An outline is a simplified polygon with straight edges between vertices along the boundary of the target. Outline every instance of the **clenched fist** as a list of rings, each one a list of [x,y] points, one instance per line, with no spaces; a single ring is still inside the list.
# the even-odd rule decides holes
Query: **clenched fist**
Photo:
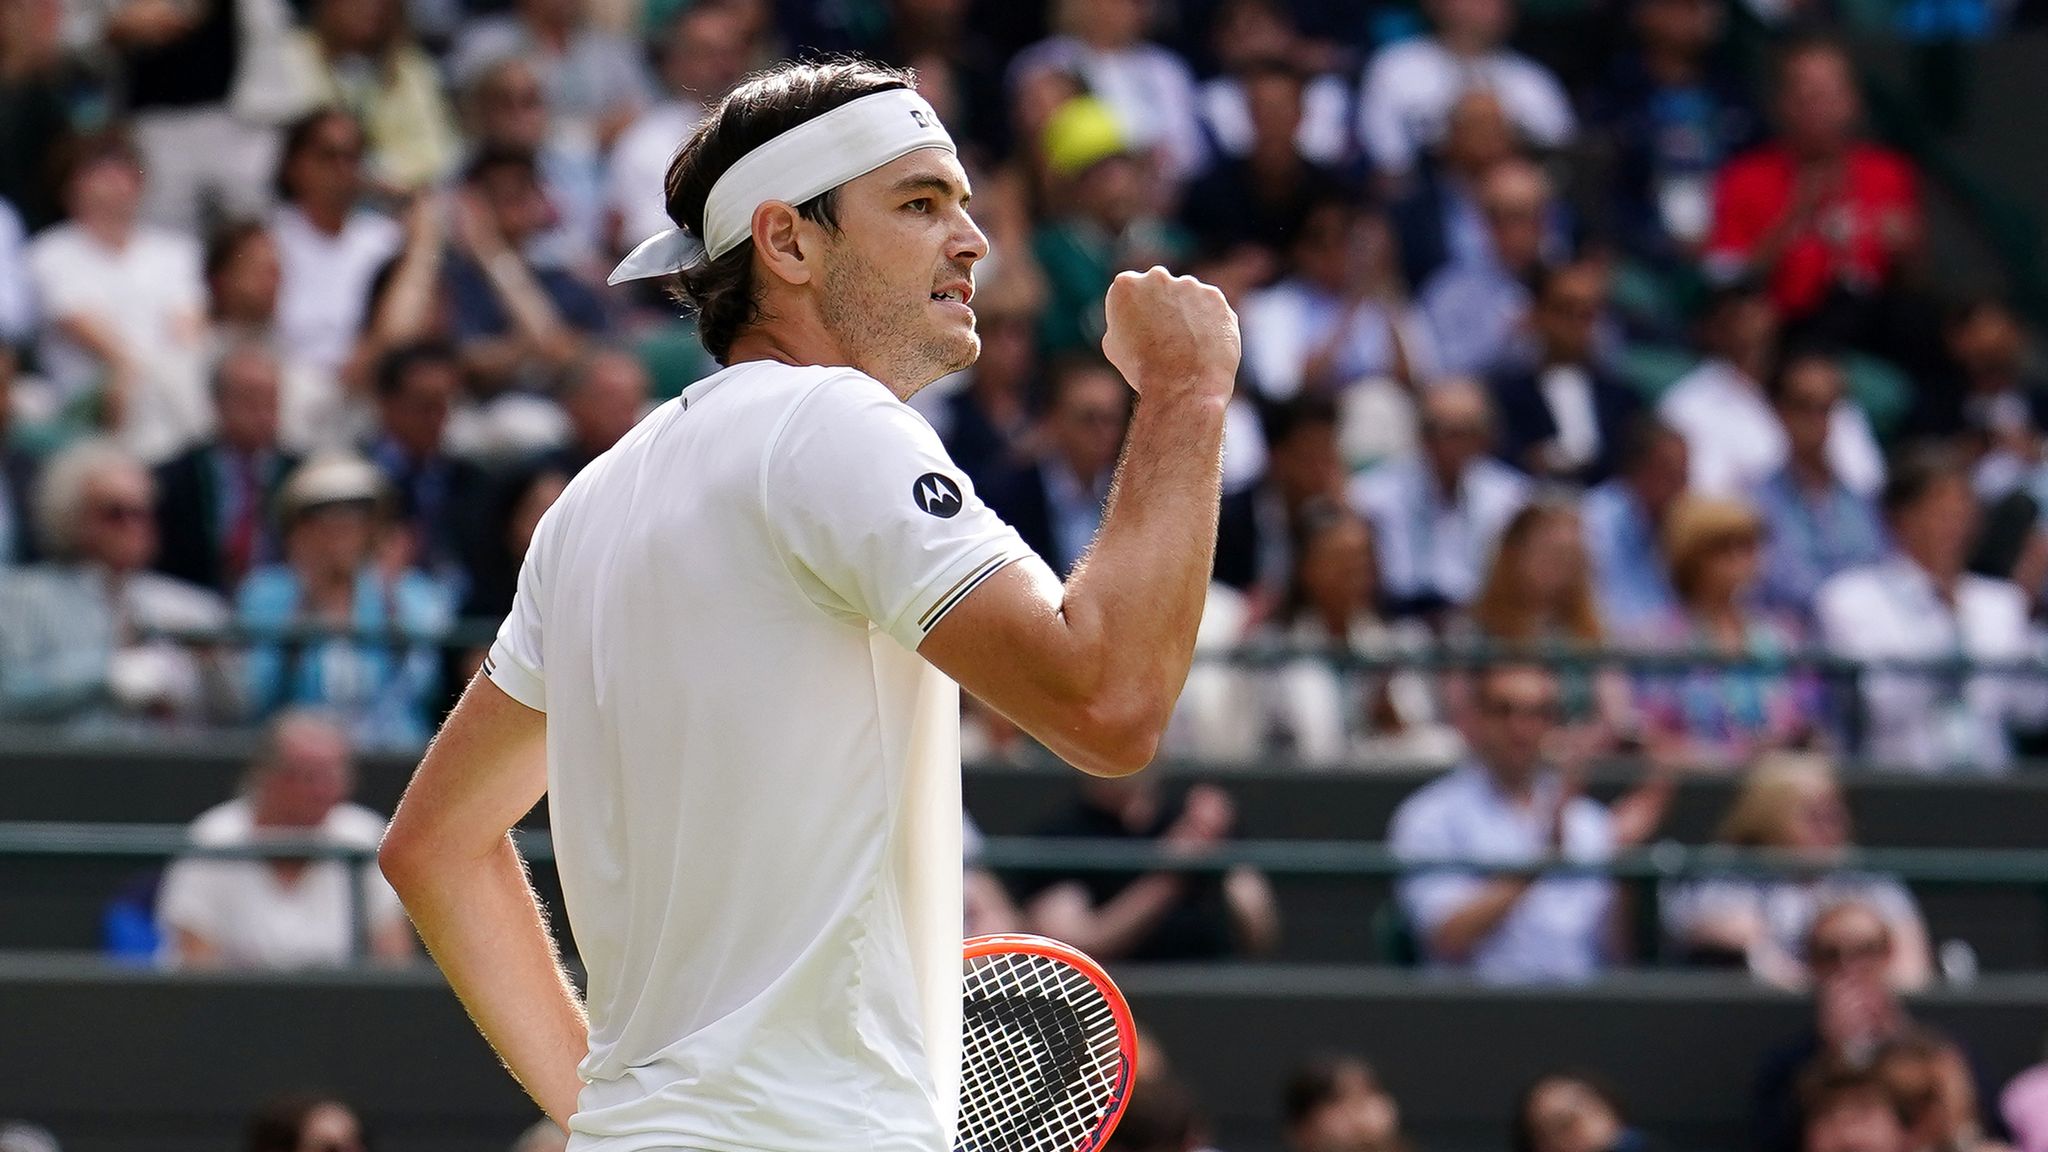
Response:
[[[1106,298],[1106,332],[1102,346],[1104,354],[1141,396],[1163,399],[1178,396],[1227,398],[1231,393],[1240,357],[1238,319],[1220,291],[1190,276],[1173,276],[1157,265],[1144,273],[1123,272],[1114,279]]]

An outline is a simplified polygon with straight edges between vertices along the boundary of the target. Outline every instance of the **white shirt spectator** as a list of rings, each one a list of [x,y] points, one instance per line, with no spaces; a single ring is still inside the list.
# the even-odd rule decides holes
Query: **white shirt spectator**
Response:
[[[293,882],[285,883],[267,861],[184,858],[169,867],[158,898],[158,918],[166,940],[167,959],[175,961],[175,930],[183,929],[219,948],[224,963],[239,967],[288,968],[341,965],[350,961],[350,866],[340,861],[312,861]],[[212,846],[247,845],[259,841],[251,803],[237,798],[207,811],[190,827],[194,843]],[[387,820],[365,807],[344,803],[331,809],[324,824],[309,834],[330,844],[375,849],[382,837]],[[403,922],[402,905],[373,862],[358,866],[368,930]]]
[[[1831,654],[1855,660],[1970,660],[2012,662],[2037,658],[2023,591],[2009,582],[1968,574],[1959,577],[1954,608],[1942,601],[1924,570],[1902,557],[1842,574],[1822,585],[1815,603],[1822,638]],[[2011,769],[2012,751],[2007,725],[2048,723],[2048,684],[2039,678],[1981,673],[1963,676],[1870,670],[1861,679],[1866,758],[1882,766],[1924,773],[2003,774]]]
[[[1576,121],[1564,88],[1545,67],[1515,52],[1501,49],[1471,62],[1457,57],[1433,37],[1416,37],[1383,47],[1366,66],[1359,102],[1358,133],[1374,168],[1382,174],[1399,176],[1411,172],[1419,155],[1442,139],[1449,110],[1465,90],[1476,85],[1493,90],[1508,117],[1526,139],[1543,149],[1567,145],[1576,133]]]
[[[26,258],[26,232],[20,216],[10,203],[0,199],[0,342],[18,345],[28,337],[34,325],[33,293]]]
[[[1559,785],[1554,775],[1539,778],[1527,808],[1507,796],[1483,768],[1468,761],[1413,794],[1396,810],[1390,830],[1390,849],[1402,860],[1464,859],[1511,864],[1533,862],[1549,855],[1547,814],[1552,810]],[[1614,896],[1613,884],[1602,876],[1540,878],[1522,896],[1496,929],[1475,948],[1468,967],[1479,980],[1497,983],[1581,981],[1595,977],[1604,966],[1604,940]],[[1408,874],[1397,884],[1397,899],[1427,952],[1427,939],[1457,911],[1479,895],[1488,877],[1475,872],[1437,871]],[[1565,811],[1562,856],[1577,862],[1601,862],[1612,858],[1615,840],[1608,811],[1584,796],[1573,799]]]
[[[1404,600],[1437,595],[1455,604],[1467,603],[1475,593],[1501,530],[1529,498],[1529,478],[1492,458],[1482,457],[1466,466],[1455,496],[1447,499],[1420,454],[1396,459],[1354,478],[1349,487],[1350,505],[1372,523],[1382,594]]]
[[[285,204],[275,211],[269,224],[278,247],[281,269],[277,322],[282,341],[294,356],[330,373],[337,371],[348,358],[362,325],[372,283],[380,269],[399,252],[405,240],[401,226],[390,218],[363,209],[351,214],[339,234],[330,234],[314,226],[297,208]]]
[[[1345,330],[1334,365],[1346,384],[1393,375],[1396,367],[1395,328],[1412,377],[1427,380],[1435,375],[1434,344],[1418,313],[1406,308],[1391,317],[1386,306],[1373,299],[1353,304],[1300,279],[1288,279],[1251,294],[1243,310],[1244,359],[1261,393],[1271,400],[1287,400],[1299,392],[1305,367],[1315,353],[1330,342],[1341,324]]]
[[[64,334],[55,321],[70,316],[88,316],[111,332],[139,371],[119,436],[123,445],[154,464],[210,430],[213,410],[204,385],[200,356],[205,298],[201,254],[194,239],[139,225],[121,249],[109,249],[80,226],[66,222],[39,233],[27,246],[28,266],[43,323],[38,356],[58,409],[78,403],[97,389],[106,368],[98,358]]]
[[[1192,73],[1180,56],[1157,44],[1141,43],[1119,50],[1096,49],[1073,37],[1055,36],[1024,50],[1013,60],[1009,74],[1013,78],[1053,67],[1079,75],[1089,92],[1104,101],[1117,117],[1131,146],[1141,150],[1158,149],[1164,157],[1163,175],[1174,181],[1188,180],[1207,164],[1207,152],[1197,111],[1197,93]]]
[[[1659,403],[1659,416],[1686,439],[1689,451],[1689,487],[1701,493],[1725,497],[1744,497],[1776,474],[1786,464],[1789,448],[1784,429],[1766,397],[1726,360],[1705,361],[1671,386]],[[1854,402],[1843,398],[1830,414],[1827,454],[1832,469],[1845,486],[1860,495],[1873,495],[1884,481],[1884,460],[1866,415]]]
[[[1296,150],[1308,161],[1333,166],[1342,164],[1351,156],[1353,135],[1351,120],[1353,98],[1350,86],[1340,76],[1324,75],[1311,78],[1302,90],[1302,119],[1295,135]],[[1234,76],[1220,76],[1204,82],[1199,89],[1199,109],[1211,142],[1224,155],[1240,159],[1249,154],[1254,139],[1249,107],[1242,83]]]
[[[1865,873],[1841,873],[1810,880],[1772,880],[1753,877],[1712,877],[1676,885],[1661,900],[1661,914],[1667,935],[1682,946],[1693,940],[1700,925],[1751,915],[1767,932],[1772,945],[1784,956],[1802,956],[1808,931],[1817,914],[1840,903],[1867,904],[1889,924],[1920,920],[1919,906],[1907,888],[1893,878]]]
[[[703,119],[705,108],[695,101],[673,100],[660,103],[642,113],[618,138],[611,153],[605,206],[621,221],[617,245],[626,252],[649,237],[675,226],[666,213],[664,188],[667,170],[681,144]]]
[[[633,40],[586,26],[577,28],[559,53],[535,39],[526,23],[512,14],[475,19],[466,26],[449,57],[449,70],[455,88],[465,91],[483,70],[504,59],[520,57],[535,68],[547,95],[548,109],[560,126],[587,132],[602,117],[616,109],[645,105],[651,88],[643,55]]]

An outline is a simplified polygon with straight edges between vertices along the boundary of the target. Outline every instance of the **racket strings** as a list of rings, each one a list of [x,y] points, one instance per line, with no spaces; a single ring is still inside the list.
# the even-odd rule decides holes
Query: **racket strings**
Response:
[[[965,986],[961,1109],[956,1148],[959,1152],[1076,1152],[1087,1147],[1121,1091],[1123,1057],[1114,1012],[1098,986],[1081,971],[1054,958],[1028,953],[1000,953],[969,960]]]

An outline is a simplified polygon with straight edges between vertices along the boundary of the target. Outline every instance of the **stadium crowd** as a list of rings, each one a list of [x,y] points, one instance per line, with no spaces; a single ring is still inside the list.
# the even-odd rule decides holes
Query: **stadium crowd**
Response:
[[[1227,436],[1218,556],[1199,647],[1271,658],[1199,662],[1168,740],[1173,754],[1354,770],[1392,763],[1445,769],[1398,811],[1385,839],[1410,858],[1599,859],[1655,839],[1681,774],[1741,774],[1720,840],[1802,854],[1823,866],[1809,879],[1696,878],[1664,894],[1669,954],[1813,994],[1816,1024],[1764,1070],[1758,1148],[1872,1152],[1981,1147],[1986,1130],[2048,1147],[2040,1076],[1997,1097],[1952,1043],[1915,1025],[1897,1000],[1940,968],[1913,895],[1893,878],[1825,868],[1853,843],[1837,767],[1851,761],[1927,775],[2007,774],[2048,727],[2039,620],[2048,608],[2048,388],[2015,305],[1933,277],[1924,175],[1866,129],[1861,74],[1836,35],[1852,6],[1815,0],[1579,0],[1519,13],[1517,0],[1071,0],[1005,4],[958,0],[0,0],[0,721],[92,737],[269,725],[246,788],[192,825],[197,843],[244,843],[278,829],[373,845],[383,818],[349,803],[351,755],[418,749],[480,658],[482,638],[509,607],[524,548],[551,502],[650,407],[716,367],[660,287],[604,288],[611,263],[668,221],[662,183],[674,147],[747,69],[800,52],[856,52],[910,68],[959,141],[992,253],[977,275],[981,361],[916,398],[973,486],[1061,573],[1081,562],[1108,499],[1131,393],[1100,355],[1103,293],[1117,271],[1163,263],[1221,286],[1242,318],[1245,357]],[[406,960],[417,948],[383,880],[332,862],[181,860],[115,939],[172,963],[288,966],[346,961],[357,915],[376,959]],[[970,927],[1036,927],[1112,960],[1269,953],[1284,929],[1264,876],[1000,876],[969,862]],[[1616,888],[1602,878],[1418,872],[1399,885],[1399,915],[1418,959],[1502,982],[1583,980],[1618,963]],[[1232,798],[1211,785],[1170,797],[1147,778],[1091,782],[1047,836],[1125,837],[1194,852],[1233,834]],[[1309,1061],[1286,1089],[1287,1143],[1300,1152],[1404,1152],[1398,1108],[1361,1060]],[[1560,1069],[1519,1101],[1511,1145],[1546,1152],[1657,1148],[1597,1080]],[[1142,1089],[1115,1148],[1164,1152],[1200,1147],[1199,1109],[1165,1076]],[[345,1104],[307,1098],[257,1120],[249,1148],[368,1148]],[[2012,13],[1986,1],[1895,6],[1908,26],[1984,36]],[[990,762],[1027,755],[1008,724],[969,708],[969,756]],[[1621,756],[1646,767],[1618,801],[1586,796],[1585,767]],[[34,1131],[0,1128],[0,1147],[40,1148]]]

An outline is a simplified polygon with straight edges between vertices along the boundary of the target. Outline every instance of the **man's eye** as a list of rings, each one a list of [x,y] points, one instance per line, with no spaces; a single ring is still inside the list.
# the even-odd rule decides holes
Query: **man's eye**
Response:
[[[905,205],[908,210],[923,214],[930,213],[932,206],[932,201],[928,198],[920,198]]]

